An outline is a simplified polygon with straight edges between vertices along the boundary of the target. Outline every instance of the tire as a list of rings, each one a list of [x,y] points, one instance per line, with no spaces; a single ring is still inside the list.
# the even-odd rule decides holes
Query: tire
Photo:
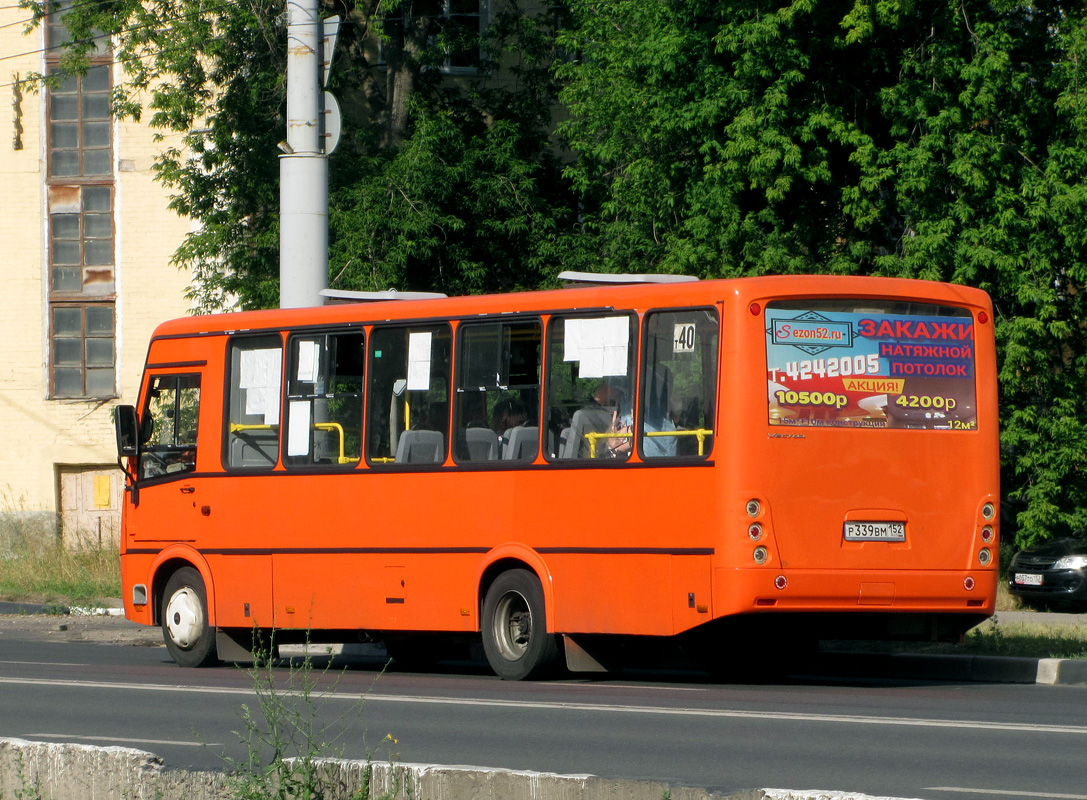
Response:
[[[168,651],[175,662],[182,667],[202,667],[215,665],[218,661],[215,643],[215,629],[209,625],[205,585],[200,573],[192,567],[185,567],[176,571],[167,582],[163,595],[161,622],[164,640]]]
[[[505,680],[519,680],[538,679],[554,672],[558,666],[560,651],[557,636],[547,634],[545,605],[542,588],[534,573],[517,568],[501,574],[488,589],[483,606],[482,635],[485,654],[491,667],[498,676]]]

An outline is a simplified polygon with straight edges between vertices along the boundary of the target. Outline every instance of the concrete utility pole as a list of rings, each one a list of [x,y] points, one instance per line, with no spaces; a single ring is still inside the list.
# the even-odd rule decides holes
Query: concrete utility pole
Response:
[[[331,60],[335,33],[326,38],[319,15],[319,0],[288,0],[287,110],[287,139],[279,145],[283,153],[280,157],[280,226],[280,308],[289,308],[320,305],[324,302],[320,292],[328,287],[328,156],[336,142],[328,142],[325,135],[326,103],[330,103],[333,111],[338,112],[332,96],[322,90],[327,77],[327,62]],[[336,112],[335,124],[338,130],[338,116]],[[322,57],[322,48],[328,56]]]

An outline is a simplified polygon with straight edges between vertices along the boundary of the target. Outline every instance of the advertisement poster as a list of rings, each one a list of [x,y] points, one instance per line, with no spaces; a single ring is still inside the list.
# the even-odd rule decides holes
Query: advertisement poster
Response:
[[[767,376],[770,425],[812,427],[906,428],[946,430],[976,430],[975,356],[973,319],[965,312],[954,308],[937,315],[927,314],[898,314],[862,309],[862,303],[854,302],[833,311],[823,302],[808,309],[768,306],[766,313]]]

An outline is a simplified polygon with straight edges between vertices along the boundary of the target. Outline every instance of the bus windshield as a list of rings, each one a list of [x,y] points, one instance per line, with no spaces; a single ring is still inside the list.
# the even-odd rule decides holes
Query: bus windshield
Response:
[[[977,426],[973,319],[967,311],[951,307],[900,302],[852,300],[812,301],[771,302],[766,311],[766,340],[769,417],[770,425],[863,428],[909,428],[939,430],[975,430]]]

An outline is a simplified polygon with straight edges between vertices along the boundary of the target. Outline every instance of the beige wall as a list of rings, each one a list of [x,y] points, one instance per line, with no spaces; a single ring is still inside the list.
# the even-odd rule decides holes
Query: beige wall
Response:
[[[0,315],[0,515],[11,511],[57,514],[62,473],[71,465],[108,465],[116,463],[110,410],[117,402],[134,403],[149,337],[158,322],[187,313],[188,304],[183,295],[189,279],[168,263],[190,224],[167,209],[167,192],[153,181],[152,165],[155,153],[170,143],[155,143],[147,126],[114,122],[113,147],[115,187],[116,353],[120,399],[106,402],[48,399],[48,323],[46,314],[47,236],[45,197],[46,163],[43,96],[24,90],[17,104],[11,77],[44,71],[42,32],[24,33],[21,23],[29,13],[10,4],[0,7],[0,53],[6,57],[0,74],[2,118],[0,141],[0,244],[4,313]]]

